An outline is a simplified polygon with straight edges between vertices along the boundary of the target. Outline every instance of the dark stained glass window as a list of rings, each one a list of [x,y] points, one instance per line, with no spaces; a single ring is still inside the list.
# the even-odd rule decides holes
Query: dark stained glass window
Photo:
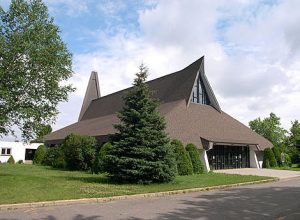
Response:
[[[200,78],[199,76],[195,84],[193,89],[193,93],[191,99],[192,102],[195,103],[205,104],[209,105],[210,104],[209,101],[207,94],[205,91],[203,83]]]

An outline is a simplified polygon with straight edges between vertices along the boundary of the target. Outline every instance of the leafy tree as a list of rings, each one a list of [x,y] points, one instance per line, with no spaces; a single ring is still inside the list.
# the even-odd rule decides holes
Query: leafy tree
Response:
[[[189,144],[186,146],[186,150],[190,157],[192,163],[193,169],[193,173],[196,174],[201,174],[205,172],[203,163],[202,162],[200,158],[200,154],[198,149],[197,148],[194,144]]]
[[[44,136],[51,133],[52,131],[52,129],[51,125],[40,125],[36,130],[37,132],[36,133],[37,139],[42,140]]]
[[[141,65],[134,81],[133,88],[129,90],[127,94],[124,98],[124,107],[118,114],[118,118],[120,119],[120,123],[114,126],[118,133],[112,136],[113,141],[112,146],[105,157],[105,169],[115,181],[122,182],[136,182],[140,183],[167,182],[172,180],[175,176],[175,164],[173,152],[169,144],[169,138],[165,132],[166,124],[164,119],[157,110],[159,104],[158,101],[152,98],[152,93],[145,82],[148,74],[147,68],[143,65]]]
[[[93,168],[94,163],[95,159],[96,147],[97,143],[95,138],[94,137],[84,136],[73,134],[71,134],[67,136],[62,144],[63,151],[65,156],[66,165],[68,169],[75,170],[92,170]]]
[[[263,164],[263,168],[277,167],[277,162],[273,152],[270,148],[266,148],[264,151]]]
[[[275,157],[277,164],[277,165],[281,166],[282,165],[281,156],[282,151],[281,150],[279,147],[276,146],[272,148],[273,153]]]
[[[71,55],[68,51],[59,34],[60,30],[54,23],[53,18],[49,18],[47,7],[41,0],[12,0],[9,9],[5,12],[0,5],[0,112],[0,136],[6,135],[10,133],[14,134],[13,126],[17,126],[22,132],[22,136],[26,141],[36,137],[41,126],[53,123],[58,112],[57,107],[58,103],[67,100],[69,92],[74,91],[71,85],[67,85],[60,83],[72,77],[71,60]]]
[[[179,175],[192,175],[193,173],[193,167],[190,156],[189,155],[184,147],[184,146],[181,141],[177,140],[172,140],[171,144],[173,147],[175,152],[175,156],[177,165],[177,171]]]
[[[287,150],[289,154],[291,157],[291,161],[294,163],[300,163],[300,124],[297,120],[291,122],[292,124],[291,128],[290,129],[290,135],[287,142],[288,147]]]
[[[46,147],[44,145],[40,145],[35,152],[34,158],[33,160],[33,164],[41,164],[45,156],[46,152]]]
[[[44,158],[42,162],[42,165],[50,166],[54,168],[66,168],[65,156],[63,151],[62,146],[58,145],[56,145],[56,146],[48,148],[46,151],[45,157]]]
[[[10,156],[7,162],[9,164],[15,164],[15,160],[14,160],[13,156]]]
[[[270,116],[264,119],[258,118],[251,121],[249,123],[250,128],[270,141],[275,146],[279,146],[283,143],[284,143],[286,138],[285,133],[286,135],[287,131],[281,127],[280,118],[275,115],[274,113],[270,113]]]

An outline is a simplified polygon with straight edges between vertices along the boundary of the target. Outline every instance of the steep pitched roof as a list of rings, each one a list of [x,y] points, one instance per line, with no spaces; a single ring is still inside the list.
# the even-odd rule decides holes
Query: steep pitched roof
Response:
[[[188,104],[191,92],[199,69],[202,63],[203,63],[204,57],[202,57],[187,67],[179,71],[147,82],[151,91],[152,91],[155,98],[159,99],[162,104],[170,102],[184,99]],[[121,110],[123,106],[123,98],[125,95],[132,87],[122,90],[117,92],[97,99],[92,101],[90,105],[83,116],[81,120],[85,120],[93,118],[101,117],[106,115],[113,114]]]
[[[273,146],[270,142],[230,116],[222,111],[204,73],[204,58],[202,57],[187,67],[179,71],[147,82],[155,97],[159,99],[161,103],[159,107],[160,113],[166,118],[167,126],[167,131],[171,137],[179,139],[187,143],[191,142],[195,144],[200,148],[205,148],[205,142],[259,145],[262,149]],[[53,132],[45,137],[45,143],[58,143],[71,133],[94,136],[103,141],[110,134],[115,132],[113,125],[119,121],[115,114],[123,108],[123,97],[130,88],[124,90],[96,99],[92,101],[83,115],[80,121],[57,131]],[[190,102],[193,88],[198,76],[201,77],[210,102],[210,106]]]
[[[97,98],[101,97],[99,83],[98,76],[97,72],[92,71],[88,84],[87,88],[83,102],[80,113],[78,121],[80,121],[93,100],[97,99]]]

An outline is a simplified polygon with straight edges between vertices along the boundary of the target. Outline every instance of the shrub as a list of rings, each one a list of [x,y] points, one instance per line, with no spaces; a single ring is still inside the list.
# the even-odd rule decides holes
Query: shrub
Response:
[[[93,172],[96,173],[96,174],[105,172],[104,165],[104,158],[107,154],[108,151],[111,147],[112,146],[110,142],[106,142],[108,143],[103,144],[99,151],[97,156],[96,156]]]
[[[33,162],[33,164],[41,164],[45,156],[46,152],[46,147],[44,145],[40,145],[35,152]]]
[[[290,167],[292,164],[291,157],[289,156],[290,155],[285,153],[285,161],[283,165],[286,166]]]
[[[175,157],[177,165],[177,170],[179,175],[189,175],[193,174],[193,168],[191,160],[189,155],[186,151],[181,141],[177,140],[173,140],[171,143],[172,147],[173,146],[175,153]]]
[[[14,160],[13,156],[10,156],[7,162],[9,164],[15,164],[15,160]]]
[[[277,164],[277,165],[281,166],[282,165],[281,156],[282,151],[281,150],[279,147],[276,146],[272,148],[272,150],[274,154]]]
[[[200,154],[198,149],[197,148],[194,144],[189,144],[186,146],[186,150],[190,157],[192,163],[193,169],[193,173],[196,174],[203,174],[205,172],[203,163],[202,162],[200,158]]]
[[[92,170],[94,164],[96,151],[96,147],[97,143],[95,138],[94,137],[84,136],[73,134],[69,134],[65,139],[62,145],[63,145],[63,152],[64,150],[66,164],[68,169],[75,170]]]
[[[66,167],[66,163],[64,158],[65,158],[62,148],[60,145],[56,145],[56,146],[48,148],[46,151],[45,157],[44,158],[42,162],[43,165],[51,166],[54,168],[64,168]]]
[[[273,152],[270,148],[266,148],[264,151],[263,164],[263,168],[265,168],[276,167],[277,165],[277,163]]]
[[[16,163],[20,164],[23,164],[23,160],[20,160]]]

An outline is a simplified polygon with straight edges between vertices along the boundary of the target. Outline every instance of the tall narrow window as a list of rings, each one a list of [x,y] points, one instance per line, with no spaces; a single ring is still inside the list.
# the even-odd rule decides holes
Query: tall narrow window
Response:
[[[192,102],[197,103],[210,105],[209,100],[207,94],[206,94],[204,86],[202,81],[199,76],[194,86],[193,90],[193,94],[191,100]]]

